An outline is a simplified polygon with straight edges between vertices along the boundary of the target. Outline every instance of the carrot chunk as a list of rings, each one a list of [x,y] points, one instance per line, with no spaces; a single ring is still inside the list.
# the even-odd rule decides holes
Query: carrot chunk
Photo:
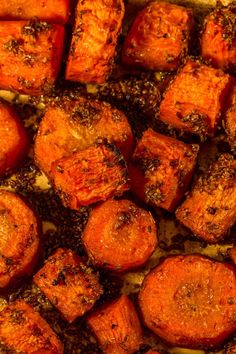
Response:
[[[122,50],[122,60],[125,65],[142,67],[146,69],[169,71],[176,70],[188,51],[188,44],[193,23],[192,11],[181,6],[163,2],[155,1],[151,3],[137,15],[125,40]]]
[[[120,111],[112,107],[108,104],[93,100],[88,100],[81,97],[75,101],[70,100],[58,103],[59,105],[49,107],[40,125],[35,144],[35,159],[37,164],[47,175],[51,176],[51,163],[59,159],[71,155],[73,152],[83,150],[94,144],[98,138],[105,138],[116,145],[121,151],[123,155],[127,158],[131,155],[133,148],[134,140],[131,128],[125,115]]]
[[[93,274],[92,269],[86,266],[82,261],[80,257],[70,250],[59,248],[52,256],[47,259],[45,264],[34,277],[34,282],[52,303],[62,314],[68,322],[73,322],[77,317],[81,316],[86,312],[92,308],[94,304],[102,293],[102,289],[95,274]]]
[[[108,77],[112,67],[112,62],[115,55],[116,44],[121,27],[124,14],[124,5],[123,0],[85,0],[78,2],[76,13],[76,20],[68,61],[66,71],[66,79],[69,80],[85,83],[92,83],[103,84]]]
[[[236,149],[236,84],[234,84],[230,93],[227,100],[227,108],[224,115],[225,130],[227,134],[228,138],[228,141],[233,149]]]
[[[69,8],[70,0],[23,0],[1,0],[0,13],[0,20],[29,20],[35,17],[39,18],[41,20],[47,21],[53,23],[63,24],[67,22],[69,14]]]
[[[225,9],[224,7],[218,8],[208,15],[205,20],[204,27],[201,39],[201,52],[204,59],[210,60],[213,66],[221,69],[226,70],[235,71],[236,67],[236,35],[235,30],[236,22],[235,5],[227,7]]]
[[[148,259],[154,251],[157,244],[156,229],[155,222],[150,213],[138,207],[132,202],[128,200],[109,200],[94,208],[91,213],[83,235],[83,242],[89,256],[96,265],[102,267],[117,271],[123,271],[143,265]]]
[[[219,70],[209,67],[198,62],[189,60],[176,77],[167,90],[160,106],[160,119],[171,126],[186,131],[202,136],[209,135],[213,135],[219,122],[220,114],[232,82],[232,78],[228,75]]]
[[[13,108],[1,102],[0,103],[0,165],[0,176],[4,175],[5,173],[14,169],[17,167],[26,154],[29,146],[29,143],[26,131],[22,123]]]
[[[52,87],[57,77],[60,68],[62,56],[64,37],[64,28],[58,25],[54,25],[36,20],[32,20],[28,22],[24,21],[0,21],[0,88],[8,90],[15,90],[21,93],[36,95],[49,91]]]
[[[125,162],[119,151],[111,144],[106,143],[93,146],[80,152],[75,153],[69,157],[63,158],[55,162],[52,166],[53,179],[55,187],[62,199],[63,204],[72,209],[77,209],[81,206],[88,205],[99,201],[103,201],[111,197],[120,195],[124,192],[129,189],[128,180],[128,176]]]
[[[31,274],[38,257],[39,247],[39,226],[36,217],[33,212],[17,194],[2,190],[0,192],[0,289],[7,287],[20,278]]]
[[[149,128],[143,135],[141,139],[138,143],[129,166],[129,173],[131,180],[131,189],[139,198],[149,204],[166,209],[166,210],[173,211],[181,199],[190,182],[195,165],[198,149],[198,145],[188,145],[182,142],[155,132]]]
[[[236,330],[235,312],[236,310],[236,275],[235,270],[232,266],[195,254],[197,255],[178,256],[170,257],[166,259],[146,276],[139,295],[139,303],[145,324],[162,339],[172,345],[183,346],[189,348],[209,348],[214,347],[220,344],[231,334]]]
[[[1,312],[0,321],[0,341],[11,350],[13,350],[8,352],[31,354],[39,353],[56,354],[63,354],[63,345],[59,340],[56,335],[45,320],[29,305],[24,300],[19,300],[9,305]]]
[[[225,236],[230,227],[236,222],[236,162],[230,154],[222,154],[217,162],[212,165],[207,173],[199,178],[197,182],[186,199],[178,209],[176,213],[176,218],[198,236],[210,243],[215,243]]]
[[[95,334],[104,353],[109,354],[121,354],[132,353],[139,349],[139,347],[142,343],[142,332],[139,320],[135,310],[134,306],[127,296],[124,295],[113,302],[107,305],[88,316],[87,322]]]

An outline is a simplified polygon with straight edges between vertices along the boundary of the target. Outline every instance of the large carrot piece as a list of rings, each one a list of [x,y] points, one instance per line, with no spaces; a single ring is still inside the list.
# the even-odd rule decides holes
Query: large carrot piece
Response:
[[[14,283],[15,284],[18,279],[31,274],[38,257],[40,240],[39,239],[39,230],[37,219],[33,212],[17,194],[1,190],[0,193],[0,268],[0,289],[5,288]]]
[[[166,259],[146,276],[139,295],[139,303],[145,324],[160,337],[171,345],[176,345],[191,348],[209,348],[214,347],[220,344],[236,330],[235,314],[236,308],[236,275],[235,270],[232,266],[197,255],[178,256],[170,257]]]
[[[123,295],[113,302],[104,306],[87,317],[87,322],[95,334],[103,351],[104,354],[123,354],[132,353],[138,350],[142,342],[142,332],[139,320],[133,304],[128,297]]]
[[[96,100],[89,100],[81,97],[76,100],[66,100],[61,102],[57,105],[48,107],[48,108],[39,128],[35,143],[35,159],[37,164],[47,175],[51,175],[51,163],[61,158],[72,154],[73,152],[83,150],[94,144],[100,138],[105,138],[116,145],[121,151],[123,155],[127,158],[131,155],[133,148],[134,140],[131,128],[125,115],[120,111],[112,107],[108,104],[100,102]]]
[[[70,250],[59,248],[54,254],[47,259],[45,264],[34,277],[34,282],[52,303],[62,314],[68,322],[73,322],[77,317],[81,316],[86,312],[91,309],[96,301],[102,293],[102,289],[95,274],[93,274],[92,269],[86,266],[82,261],[80,257]]]
[[[63,24],[67,21],[69,14],[70,0],[1,0],[0,11],[0,20],[29,20],[35,17],[41,20],[44,20],[53,23]]]
[[[104,201],[111,197],[120,195],[129,189],[128,180],[128,175],[125,162],[119,151],[111,144],[103,143],[89,148],[80,152],[75,153],[69,157],[63,158],[55,162],[52,166],[52,172],[54,185],[61,198],[64,205],[72,209],[77,209],[83,206],[92,204],[100,201]]]
[[[156,227],[154,220],[149,212],[142,209],[129,200],[108,200],[93,209],[91,213],[83,235],[83,242],[91,260],[98,266],[110,269],[116,271],[123,271],[143,265],[148,259],[154,251],[157,244]]]
[[[170,211],[174,210],[181,199],[190,182],[195,165],[198,151],[198,145],[188,145],[175,139],[157,133],[149,128],[143,135],[141,139],[138,143],[129,166],[129,173],[131,180],[131,189],[140,199],[151,205],[163,208]]]
[[[124,14],[124,5],[123,0],[84,0],[78,2],[76,13],[76,20],[66,71],[66,79],[74,81],[78,81],[84,83],[95,83],[99,84],[104,83],[110,72],[112,67],[112,62],[115,55],[115,52],[118,36],[121,29],[122,21]]]
[[[181,6],[165,2],[153,1],[137,15],[125,40],[122,50],[122,60],[125,65],[142,67],[146,69],[167,71],[176,70],[188,52],[188,44],[193,23],[192,11]]]
[[[199,178],[197,182],[184,202],[178,209],[176,213],[177,218],[196,235],[208,242],[215,243],[225,236],[227,232],[236,221],[236,162],[230,154],[223,154],[210,168],[208,172]]]
[[[32,307],[22,300],[19,300],[6,307],[0,314],[0,342],[9,348],[9,353],[15,353],[36,354],[34,353],[43,354],[63,354],[63,345],[59,340],[56,335],[44,319],[40,316],[38,312],[34,311]]]
[[[23,125],[23,124],[13,108],[1,102],[0,103],[0,176],[16,168],[26,154],[29,147],[29,143],[26,130]]]
[[[21,93],[36,95],[41,94],[50,90],[54,84],[60,68],[62,56],[64,37],[64,29],[62,26],[49,24],[45,22],[41,22],[37,20],[32,20],[28,22],[24,21],[0,21],[0,88],[8,90],[15,90]]]
[[[228,75],[219,70],[204,65],[197,61],[189,60],[177,75],[173,82],[168,87],[160,106],[160,119],[171,126],[179,129],[203,136],[208,134],[213,135],[217,127],[224,104],[232,82],[232,78]]]

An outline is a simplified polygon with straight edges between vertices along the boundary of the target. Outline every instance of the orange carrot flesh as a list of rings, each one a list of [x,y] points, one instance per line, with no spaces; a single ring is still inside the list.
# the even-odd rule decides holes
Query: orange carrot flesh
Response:
[[[233,149],[235,149],[236,147],[236,86],[235,82],[233,86],[227,100],[226,109],[224,113],[224,125],[225,129],[228,139],[228,141]]]

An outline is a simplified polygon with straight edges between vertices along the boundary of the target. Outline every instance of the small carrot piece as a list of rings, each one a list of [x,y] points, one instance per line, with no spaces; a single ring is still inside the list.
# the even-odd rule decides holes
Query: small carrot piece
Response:
[[[156,227],[155,222],[150,213],[142,209],[129,200],[108,200],[93,209],[89,218],[83,234],[83,242],[87,252],[95,265],[117,271],[123,271],[144,265],[155,249],[157,244]]]
[[[155,132],[149,128],[143,135],[141,139],[138,143],[129,165],[129,173],[131,181],[131,189],[139,198],[149,204],[166,209],[166,210],[173,211],[182,198],[184,193],[190,182],[195,165],[198,151],[198,145],[188,145],[182,142]]]
[[[62,26],[49,24],[45,22],[41,22],[37,20],[28,21],[0,21],[0,89],[14,90],[24,94],[37,95],[44,93],[50,90],[54,84],[58,74],[61,64],[64,39],[64,29]]]
[[[127,296],[123,295],[113,302],[102,307],[87,317],[87,322],[95,334],[104,353],[105,354],[121,354],[132,353],[139,349],[139,347],[142,343],[142,332],[139,320],[133,304]]]
[[[0,290],[8,287],[23,277],[31,274],[38,257],[40,243],[39,234],[39,225],[36,217],[33,212],[17,194],[2,190],[0,192]]]
[[[23,125],[23,124],[13,108],[4,103],[0,102],[0,165],[0,177],[6,173],[15,169],[19,164],[25,156],[28,150],[29,146],[29,141],[26,130]]]
[[[193,26],[193,15],[191,9],[187,9],[181,6],[164,2],[154,1],[138,13],[125,40],[122,50],[122,59],[123,63],[130,66],[141,67],[152,70],[171,71],[176,70],[188,52],[188,43],[190,38],[190,34]]]
[[[176,215],[177,219],[199,237],[210,243],[215,243],[225,236],[227,232],[236,221],[236,162],[230,154],[223,154],[215,163],[211,165],[208,172],[199,178],[197,182],[186,199],[178,209]]]
[[[194,349],[201,348],[212,348],[218,346],[236,330],[235,314],[236,308],[236,272],[233,266],[213,260],[207,258],[201,255],[195,255],[175,256],[167,258],[147,275],[143,283],[139,296],[139,303],[145,325],[166,342],[172,345],[181,346]]]
[[[22,300],[19,300],[10,304],[1,312],[0,319],[0,342],[10,349],[15,353],[36,354],[34,353],[63,354],[63,345],[48,324],[32,307]]]
[[[69,80],[85,83],[95,83],[100,84],[104,83],[110,73],[112,66],[112,62],[114,58],[118,36],[120,31],[124,14],[124,5],[123,0],[84,0],[78,2],[76,13],[76,20],[66,71],[66,79]]]
[[[236,149],[236,84],[235,82],[230,93],[227,100],[227,104],[226,108],[224,115],[224,125],[226,133],[227,133],[228,141],[233,149]]]
[[[86,312],[91,309],[102,293],[102,289],[95,274],[93,274],[92,269],[86,266],[82,261],[80,257],[70,250],[59,248],[54,254],[47,259],[44,266],[37,273],[34,277],[34,282],[52,303],[62,314],[65,319],[70,323],[74,321],[77,317],[81,316]]]

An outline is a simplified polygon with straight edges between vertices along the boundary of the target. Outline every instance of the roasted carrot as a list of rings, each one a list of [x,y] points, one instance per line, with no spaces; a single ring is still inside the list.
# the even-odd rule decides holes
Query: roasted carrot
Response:
[[[83,235],[83,242],[89,256],[95,265],[117,271],[123,271],[143,265],[148,259],[154,251],[157,244],[156,227],[155,222],[150,213],[142,209],[129,200],[108,200],[93,209],[91,213]]]
[[[47,175],[51,175],[51,163],[76,151],[84,150],[96,142],[100,138],[105,138],[116,145],[121,151],[123,155],[127,158],[131,155],[133,148],[134,140],[131,128],[125,115],[120,111],[112,107],[108,104],[100,102],[96,100],[88,100],[82,97],[74,101],[70,100],[66,100],[48,108],[39,128],[35,143],[35,159],[37,164]]]
[[[230,249],[229,253],[231,258],[236,265],[236,247],[234,247]]]
[[[67,22],[69,14],[69,10],[70,0],[34,0],[1,0],[0,13],[0,20],[29,20],[35,17],[41,20],[44,20],[53,23],[63,24]]]
[[[227,7],[218,7],[211,13],[207,16],[205,20],[204,27],[201,39],[201,53],[203,58],[209,60],[213,66],[219,68],[223,70],[235,71],[236,67],[236,35],[235,30],[236,22],[235,5],[230,5]]]
[[[168,137],[155,132],[149,128],[143,135],[141,139],[138,143],[129,165],[129,173],[131,181],[131,189],[139,198],[149,204],[166,209],[166,210],[173,211],[182,198],[184,193],[190,182],[195,165],[198,149],[198,145],[188,145],[173,138]]]
[[[132,353],[139,349],[142,342],[142,332],[139,320],[136,312],[134,306],[127,296],[123,295],[113,302],[106,305],[87,317],[87,322],[95,334],[103,351],[104,354],[123,354]]]
[[[232,78],[228,75],[219,70],[204,65],[197,61],[189,60],[183,68],[179,72],[174,80],[167,89],[160,106],[160,119],[171,126],[186,131],[202,136],[209,135],[213,135],[216,129],[220,119],[221,112],[224,106],[225,100],[230,89]]]
[[[93,273],[92,269],[86,266],[78,255],[70,250],[58,248],[55,253],[46,260],[45,264],[34,277],[34,282],[52,303],[62,314],[65,319],[69,322],[73,322],[77,317],[81,316],[86,312],[91,309],[102,293],[102,289],[98,281],[97,276]]]
[[[76,20],[68,61],[66,71],[66,80],[78,81],[84,83],[95,83],[100,84],[104,83],[110,73],[112,67],[112,63],[115,53],[118,36],[120,31],[124,14],[124,5],[123,0],[84,0],[78,2],[76,13]]]
[[[17,194],[2,190],[0,190],[0,289],[5,288],[14,283],[20,278],[31,274],[38,257],[40,240],[39,239],[39,227],[37,219],[33,212]]]
[[[164,2],[153,1],[137,15],[125,40],[122,50],[122,60],[124,64],[131,66],[142,67],[146,69],[169,71],[176,70],[188,52],[188,44],[190,37],[190,33],[193,26],[193,20],[192,11],[181,6]]]
[[[41,354],[45,353],[50,354],[63,354],[63,345],[59,340],[56,335],[45,320],[29,305],[24,300],[19,300],[10,304],[1,312],[0,319],[0,342],[9,348],[9,353]]]
[[[0,89],[13,90],[21,93],[37,95],[41,94],[50,90],[55,82],[60,68],[62,56],[64,37],[64,29],[62,26],[49,24],[45,22],[41,22],[37,20],[32,20],[28,22],[24,21],[0,21]]]
[[[155,268],[146,276],[139,295],[139,304],[145,324],[162,339],[172,345],[176,345],[191,348],[211,348],[220,344],[236,330],[235,314],[236,308],[236,271],[232,266],[195,254],[197,255],[177,256],[169,257],[162,263]]]
[[[17,115],[14,109],[6,104],[0,102],[0,165],[0,177],[6,173],[16,168],[25,156],[27,152],[29,147],[29,143],[26,131],[21,121]]]
[[[107,143],[102,143],[67,157],[59,160],[52,164],[52,168],[53,182],[56,189],[61,198],[64,205],[72,209],[77,209],[81,206],[88,205],[100,201],[104,201],[111,197],[120,195],[129,189],[128,180],[128,175],[125,162],[119,151],[114,145]]]
[[[215,243],[225,236],[227,232],[236,221],[236,162],[230,154],[224,154],[213,164],[212,164],[208,172],[200,177],[195,185],[186,199],[178,209],[176,213],[177,218],[197,236],[211,243]]]
[[[236,149],[236,84],[235,82],[230,93],[227,100],[225,113],[224,114],[224,125],[226,133],[227,133],[228,141],[233,149]]]

